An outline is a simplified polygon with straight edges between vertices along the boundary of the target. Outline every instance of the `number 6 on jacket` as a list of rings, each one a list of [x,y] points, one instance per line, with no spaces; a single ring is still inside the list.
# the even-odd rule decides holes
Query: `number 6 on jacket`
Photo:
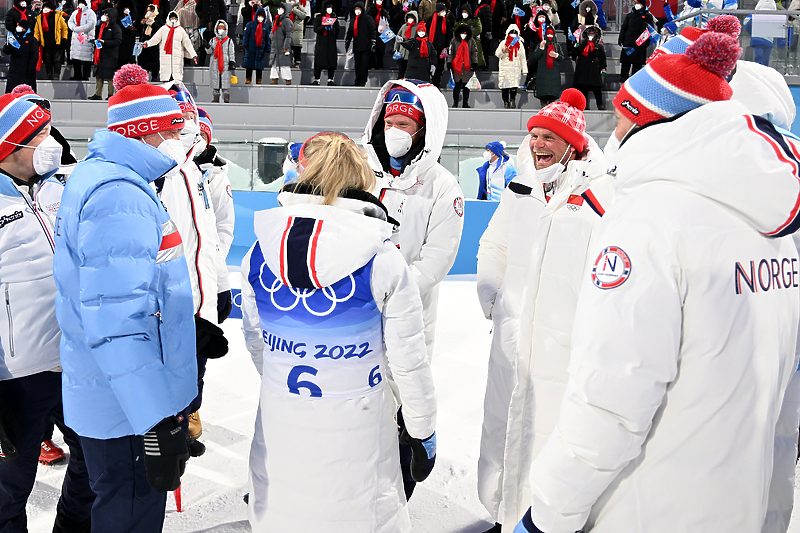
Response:
[[[310,397],[314,397],[318,398],[322,397],[322,391],[320,387],[314,383],[309,381],[297,381],[301,374],[307,373],[316,376],[318,372],[317,368],[305,365],[299,365],[292,368],[287,377],[287,384],[290,393],[300,395],[300,389],[303,388],[308,389],[310,393]]]

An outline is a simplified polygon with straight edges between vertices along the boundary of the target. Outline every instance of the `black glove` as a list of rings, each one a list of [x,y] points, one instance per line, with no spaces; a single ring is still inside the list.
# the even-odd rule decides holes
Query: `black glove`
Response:
[[[15,460],[18,455],[17,449],[11,441],[7,423],[5,419],[7,415],[3,411],[2,407],[0,407],[0,463],[9,463]]]
[[[198,355],[211,359],[216,359],[228,354],[228,342],[224,335],[223,331],[217,326],[208,321],[195,315],[196,331],[196,346]]]
[[[160,492],[175,491],[180,485],[180,479],[185,469],[185,463],[190,458],[185,435],[176,416],[171,416],[164,419],[144,435],[144,443],[146,475],[148,481],[155,491]]]
[[[236,63],[234,61],[230,61],[229,64],[229,69],[230,71],[234,71],[236,67]]]
[[[404,427],[400,438],[400,443],[411,447],[412,452],[411,469],[412,478],[417,482],[422,482],[428,477],[434,467],[436,456],[436,433],[425,439],[417,439],[410,436]]]
[[[232,295],[230,290],[218,293],[217,299],[218,321],[219,324],[223,323],[229,316],[231,312],[232,308]]]
[[[474,73],[475,72],[478,70],[478,63],[472,63],[471,65],[471,69]]]

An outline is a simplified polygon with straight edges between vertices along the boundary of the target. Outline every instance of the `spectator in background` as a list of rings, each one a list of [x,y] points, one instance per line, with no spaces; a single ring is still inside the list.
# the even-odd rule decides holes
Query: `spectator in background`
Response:
[[[88,80],[90,73],[93,58],[95,30],[97,19],[95,13],[88,7],[87,0],[78,0],[78,8],[71,13],[68,22],[68,27],[71,31],[70,57],[73,65],[73,73],[72,80]]]
[[[533,53],[540,44],[545,38],[546,29],[551,27],[556,28],[546,10],[540,9],[528,22],[521,32],[524,41],[523,45],[525,49],[528,62],[528,73],[525,79],[524,85],[529,89],[533,90],[538,66],[538,62],[533,59]]]
[[[533,58],[537,63],[536,93],[543,107],[555,101],[561,92],[561,75],[558,63],[563,61],[566,57],[555,37],[555,30],[552,28],[548,28],[545,33],[545,38],[534,51]]]
[[[242,14],[243,28],[249,23],[256,20],[256,16],[258,9],[262,8],[261,0],[250,0],[242,7]],[[271,23],[273,19],[271,16],[267,16]]]
[[[669,21],[667,14],[667,8],[668,6],[673,19],[678,12],[678,0],[657,0],[650,3],[650,11],[656,21],[656,29],[660,34],[662,27]],[[605,30],[604,26],[602,29]]]
[[[200,25],[200,20],[196,10],[197,10],[197,5],[196,0],[179,0],[173,11],[178,13],[180,26],[188,33],[196,31]]]
[[[460,94],[463,90],[463,108],[471,108],[468,102],[470,90],[467,86],[474,74],[478,66],[478,58],[477,47],[470,28],[463,24],[456,26],[453,38],[450,43],[448,57],[448,67],[452,72],[452,78],[454,82],[453,97],[453,107],[457,109],[460,98]]]
[[[583,31],[588,25],[598,25],[596,11],[597,7],[593,0],[584,0],[579,4],[578,13],[570,24],[570,36],[567,40],[567,54],[574,57],[573,51],[575,45],[580,38]]]
[[[637,42],[647,29],[648,25],[652,25],[655,23],[652,15],[648,12],[643,0],[635,0],[633,10],[626,15],[618,36],[618,43],[622,48],[620,55],[620,81],[624,83],[630,75],[634,74],[644,66],[647,58],[647,51],[650,41],[649,37],[639,44]]]
[[[347,31],[345,39],[345,49],[349,51],[351,42],[354,59],[355,75],[354,86],[365,86],[368,80],[369,60],[370,53],[375,49],[377,37],[377,27],[373,18],[369,17],[364,11],[364,3],[359,0],[353,5],[352,16]]]
[[[36,69],[39,59],[39,42],[33,37],[33,31],[28,28],[29,20],[19,20],[13,30],[7,34],[7,42],[2,48],[3,53],[10,56],[10,61],[5,92],[10,93],[18,85],[25,84],[30,85],[35,91],[36,85]]]
[[[216,26],[214,37],[209,42],[206,50],[208,54],[211,54],[211,60],[209,65],[210,83],[212,90],[212,103],[219,103],[221,92],[225,103],[230,103],[230,98],[231,76],[236,67],[235,56],[235,46],[232,38],[228,37],[228,26],[225,20],[218,20]]]
[[[447,7],[442,3],[436,3],[436,12],[426,22],[426,26],[428,30],[428,41],[433,44],[435,49],[440,52],[434,61],[435,69],[430,80],[436,87],[441,89],[441,83],[442,75],[445,69],[447,55],[446,51],[452,37],[452,22],[448,18]]]
[[[477,196],[478,200],[500,201],[502,192],[512,179],[518,175],[514,165],[505,149],[506,145],[504,141],[495,141],[488,143],[485,147],[484,158],[486,161],[482,166],[477,169],[479,180],[479,186]]]
[[[457,16],[455,20],[455,25],[462,24],[467,26],[470,30],[471,35],[476,47],[478,68],[484,68],[486,65],[486,58],[483,50],[481,38],[479,38],[482,33],[483,29],[482,23],[479,17],[473,16],[470,4],[465,2],[460,8]]]
[[[52,80],[59,79],[62,65],[64,49],[68,38],[68,29],[64,14],[54,10],[52,0],[48,1],[44,6],[41,14],[36,17],[34,36],[42,47],[42,59],[45,67],[47,79]]]
[[[507,27],[505,40],[499,44],[495,53],[499,60],[499,86],[501,90],[505,109],[515,109],[517,89],[527,73],[527,61],[522,39],[519,35],[519,30],[514,23]],[[548,31],[554,36],[554,32],[551,27]]]
[[[405,21],[396,34],[394,46],[395,54],[399,54],[399,59],[397,59],[398,69],[398,79],[402,79],[406,77],[406,73],[408,65],[409,50],[401,44],[406,41],[412,41],[416,36],[416,30],[418,19],[418,15],[416,11],[410,10],[406,14]]]
[[[774,43],[774,37],[755,36],[752,32],[752,19],[753,15],[748,15],[745,19],[743,27],[746,32],[751,36],[750,45],[753,49],[754,56],[753,61],[765,66],[769,66],[770,58]],[[759,0],[755,7],[756,11],[769,10],[777,10],[775,0]]]
[[[337,37],[341,27],[337,17],[332,0],[326,0],[322,7],[322,11],[314,16],[313,23],[313,29],[316,35],[314,51],[314,79],[311,85],[319,85],[322,72],[325,68],[328,73],[327,86],[335,86],[334,75],[338,62]],[[330,18],[334,20],[333,24],[325,24],[322,22],[330,22]]]
[[[436,1],[432,0],[420,0],[418,3],[417,9],[419,16],[419,21],[424,21],[431,17],[436,11],[435,6]]]
[[[25,20],[27,23],[27,27],[33,26],[35,16],[27,0],[14,0],[12,7],[7,11],[5,22],[6,30],[9,32],[15,32],[17,25],[20,20]]]
[[[602,30],[596,26],[588,26],[581,34],[580,40],[576,46],[574,52],[576,57],[575,70],[572,86],[582,92],[587,100],[587,110],[588,108],[588,95],[589,91],[593,92],[598,110],[605,110],[602,91],[604,86],[607,65],[605,52],[602,40]]]
[[[117,69],[118,52],[121,41],[121,27],[116,23],[117,17],[117,11],[113,8],[105,8],[100,18],[100,26],[96,33],[94,59],[96,83],[96,93],[87,99],[92,100],[102,100],[102,93],[104,81],[108,82],[108,98],[114,94],[114,89],[112,84],[113,76]]]
[[[425,22],[419,22],[416,26],[416,35],[414,39],[410,40],[404,40],[400,45],[408,50],[408,64],[405,78],[423,81],[430,82],[431,71],[438,57],[438,52],[434,46],[428,39],[426,26]]]
[[[305,22],[310,8],[307,0],[290,0],[291,12],[290,10],[289,17],[293,24],[292,45],[294,68],[300,68],[302,53],[302,43],[304,34]]]
[[[149,4],[146,9],[144,17],[141,21],[141,27],[140,40],[142,43],[149,40],[163,25],[159,13],[158,7],[154,4]],[[159,57],[159,51],[156,46],[151,48],[142,50],[138,58],[138,64],[150,73],[150,80],[154,81],[159,79],[160,62]]]
[[[270,76],[271,79],[270,84],[274,85],[279,83],[279,78],[285,80],[285,85],[290,85],[292,81],[291,76],[291,67],[292,63],[291,52],[293,33],[293,24],[290,16],[292,7],[287,1],[278,8],[274,24],[271,31],[270,37],[271,41],[270,60],[271,67]]]
[[[173,80],[182,82],[183,78],[184,57],[190,58],[197,65],[197,55],[187,33],[178,23],[178,14],[172,10],[167,17],[167,25],[160,28],[151,39],[142,44],[144,48],[159,46],[160,52],[160,67],[159,72],[161,81],[165,82]]]
[[[119,15],[119,24],[121,29],[122,41],[119,49],[118,68],[125,64],[134,63],[133,49],[135,44],[137,31],[133,23],[136,19],[137,15],[135,5],[133,0],[119,0],[115,7]]]
[[[368,16],[372,18],[376,26],[376,33],[377,37],[374,49],[370,57],[370,69],[383,70],[383,60],[385,53],[385,43],[380,37],[388,27],[388,9],[384,7],[384,0],[367,0],[366,12]]]
[[[196,12],[199,18],[199,29],[202,34],[202,38],[207,41],[212,40],[214,31],[213,24],[218,20],[228,20],[225,0],[201,0],[197,3]],[[206,56],[206,50],[203,47],[198,53],[198,63],[205,66]],[[236,28],[235,22],[231,25]],[[231,35],[232,40],[235,37]]]
[[[256,14],[256,20],[246,23],[242,44],[244,51],[244,56],[242,64],[246,71],[246,79],[245,84],[251,84],[254,69],[256,73],[256,84],[261,84],[262,80],[263,70],[266,64],[266,59],[270,53],[272,26],[267,18],[267,11],[263,8],[259,8]]]
[[[488,66],[488,58],[491,51],[496,49],[504,34],[504,28],[503,24],[506,19],[506,7],[503,0],[479,0],[479,4],[475,14],[480,18],[485,38],[483,45],[487,60]]]

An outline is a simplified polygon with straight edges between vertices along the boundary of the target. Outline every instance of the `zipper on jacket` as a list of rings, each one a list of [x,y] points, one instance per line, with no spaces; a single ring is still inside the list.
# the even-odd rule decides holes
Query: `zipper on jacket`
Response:
[[[9,351],[11,359],[15,356],[14,348],[13,331],[13,321],[11,308],[10,304],[9,289],[9,285],[5,283],[4,287],[5,301],[8,320],[9,340]]]
[[[52,252],[54,253],[54,239],[51,232],[48,228],[46,223],[40,214],[41,211],[36,202],[29,200],[27,195],[23,191],[22,195],[25,201],[28,206],[32,211],[36,217],[39,222],[42,229],[46,236]]]

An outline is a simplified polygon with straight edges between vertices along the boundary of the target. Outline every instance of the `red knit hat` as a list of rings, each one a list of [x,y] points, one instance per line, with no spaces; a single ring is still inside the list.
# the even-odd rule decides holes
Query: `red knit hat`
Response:
[[[417,25],[416,28],[416,32],[426,32],[427,34],[427,30],[426,25],[424,21],[420,21]]]
[[[18,149],[18,145],[25,145],[33,139],[51,120],[51,112],[42,104],[46,101],[37,95],[29,93],[27,94],[6,94],[0,97],[0,161],[4,159]]]
[[[613,100],[613,105],[625,116],[635,123],[641,126],[660,119],[669,118],[711,102],[731,99],[732,91],[725,78],[731,72],[742,52],[737,40],[730,35],[719,33],[706,33],[686,49],[686,54],[674,54],[661,56],[652,61],[626,81]]]
[[[575,148],[578,153],[582,152],[586,146],[584,135],[586,127],[585,118],[583,112],[586,106],[586,99],[581,92],[573,88],[569,88],[562,92],[560,100],[549,104],[528,120],[527,127],[529,132],[536,127],[544,128],[551,131],[562,138],[569,144]]]
[[[124,136],[133,138],[163,131],[183,129],[184,121],[180,107],[163,87],[147,84],[147,72],[137,65],[129,64],[119,69],[114,76],[113,83],[118,92],[109,98],[108,119],[107,128]]]

